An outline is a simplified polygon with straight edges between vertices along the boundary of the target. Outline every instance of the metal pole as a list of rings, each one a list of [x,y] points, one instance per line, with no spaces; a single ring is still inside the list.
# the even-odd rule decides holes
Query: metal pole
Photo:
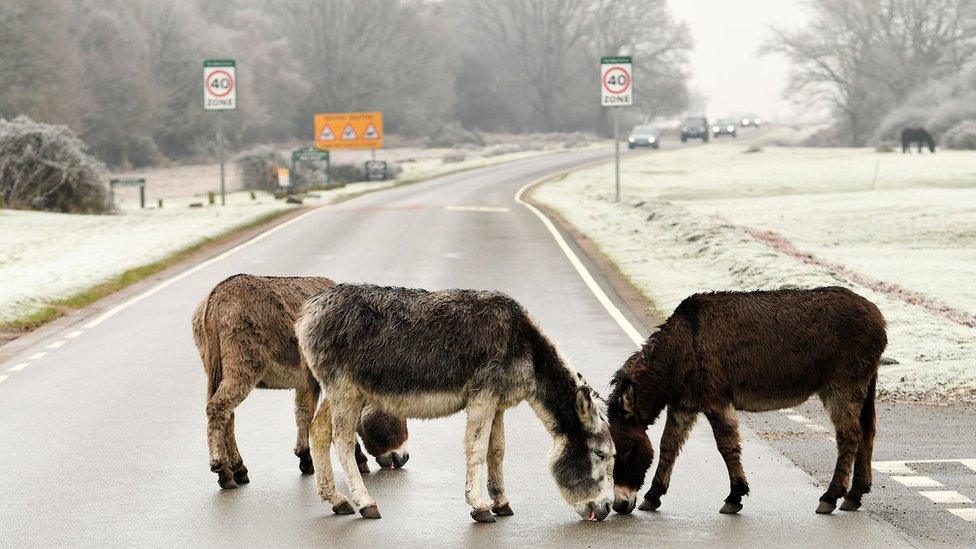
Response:
[[[372,148],[371,151],[371,158],[374,162],[376,159],[375,152],[375,148]]]
[[[614,141],[615,163],[615,202],[620,202],[620,160],[619,135],[619,126],[618,107],[611,107],[613,114]]]
[[[217,119],[218,144],[220,161],[220,185],[221,205],[225,206],[225,155],[221,113],[216,113]]]

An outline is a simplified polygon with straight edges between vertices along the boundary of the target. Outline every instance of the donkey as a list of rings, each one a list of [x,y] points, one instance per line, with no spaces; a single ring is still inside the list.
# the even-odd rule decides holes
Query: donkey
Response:
[[[871,461],[875,432],[875,389],[879,362],[887,343],[885,320],[875,304],[841,287],[826,287],[814,289],[696,294],[682,301],[668,320],[614,376],[608,407],[612,436],[618,452],[614,473],[615,491],[614,509],[621,514],[633,511],[637,492],[653,459],[653,449],[645,429],[667,408],[658,469],[639,509],[656,511],[668,489],[674,462],[699,413],[707,417],[730,476],[731,491],[720,511],[726,514],[738,513],[749,488],[742,465],[736,410],[759,412],[795,406],[817,393],[835,425],[838,454],[834,475],[816,510],[820,514],[832,513],[840,496],[845,497],[841,510],[856,510],[871,486]],[[853,461],[853,484],[847,490]]]
[[[211,470],[217,473],[220,487],[230,489],[249,482],[249,477],[236,443],[234,428],[234,410],[254,388],[295,389],[295,412],[298,434],[294,452],[300,461],[299,468],[304,475],[314,473],[308,442],[308,427],[319,398],[319,385],[301,360],[294,331],[294,323],[302,303],[313,294],[335,284],[330,279],[315,277],[267,277],[239,274],[220,282],[197,307],[192,318],[193,333],[208,379],[207,418]],[[410,457],[406,449],[407,431],[405,420],[371,408],[365,410],[359,422],[359,431],[367,449],[383,467],[402,467]],[[356,445],[357,464],[362,472],[368,472],[367,459]]]
[[[304,305],[295,329],[302,354],[326,395],[311,424],[311,441],[320,497],[338,514],[354,513],[349,501],[335,487],[328,449],[334,442],[354,502],[364,518],[381,518],[376,502],[370,497],[356,468],[353,452],[356,420],[363,406],[373,406],[393,415],[417,418],[444,417],[466,409],[466,474],[465,497],[476,522],[495,522],[494,515],[513,515],[503,480],[504,431],[503,413],[526,399],[556,442],[548,464],[562,495],[585,521],[603,520],[609,513],[614,450],[602,404],[580,375],[571,370],[517,301],[499,292],[467,290],[436,291],[367,285],[338,284],[315,295]],[[486,464],[489,501],[485,496],[483,470]]]
[[[903,148],[903,154],[909,152],[912,144],[917,142],[918,146],[918,153],[922,153],[923,145],[927,145],[931,153],[936,153],[936,148],[935,141],[927,130],[923,128],[905,128],[902,132],[901,137]]]

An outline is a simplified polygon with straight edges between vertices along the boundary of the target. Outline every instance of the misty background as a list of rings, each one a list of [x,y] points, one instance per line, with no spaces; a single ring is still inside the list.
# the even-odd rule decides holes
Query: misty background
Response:
[[[597,75],[600,55],[634,55],[637,105],[624,111],[624,125],[674,119],[688,112],[704,112],[713,117],[749,113],[786,122],[827,122],[808,144],[832,146],[876,144],[892,140],[903,127],[923,125],[938,137],[962,123],[976,121],[976,4],[970,0],[773,0],[669,2],[662,0],[228,0],[223,2],[124,0],[0,0],[0,118],[25,115],[40,122],[68,125],[106,165],[136,167],[213,155],[213,116],[202,109],[202,59],[236,58],[239,78],[239,110],[223,115],[231,147],[310,139],[315,112],[383,110],[387,132],[450,146],[472,132],[609,132],[607,110],[599,107]]]

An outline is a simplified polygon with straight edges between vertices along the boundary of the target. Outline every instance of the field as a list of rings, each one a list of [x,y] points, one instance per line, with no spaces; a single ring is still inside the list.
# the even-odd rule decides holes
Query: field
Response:
[[[88,289],[111,280],[128,271],[163,260],[189,248],[296,207],[258,191],[253,200],[248,192],[240,191],[236,170],[229,163],[226,178],[229,192],[226,207],[208,207],[206,193],[218,187],[219,169],[217,165],[184,166],[143,170],[135,174],[116,174],[112,176],[138,175],[147,178],[147,209],[139,210],[137,188],[116,188],[116,201],[120,211],[114,215],[76,215],[0,209],[0,281],[0,325],[29,326],[48,320],[54,314],[53,308],[70,306],[70,301]],[[397,181],[351,184],[339,189],[315,193],[313,198],[306,198],[305,205],[317,205],[333,202],[347,196],[448,173],[560,150],[560,146],[552,144],[531,151],[517,145],[499,150],[502,145],[465,149],[465,160],[444,163],[443,158],[451,150],[410,148],[384,150],[377,156],[402,162],[404,170]],[[336,161],[349,162],[369,158],[369,151],[336,153]],[[158,198],[163,200],[164,208],[156,208]],[[192,202],[204,207],[189,208]]]
[[[849,287],[879,304],[889,323],[888,356],[898,363],[881,367],[881,391],[892,398],[976,402],[976,153],[945,151],[932,155],[878,153],[871,149],[816,149],[768,146],[754,150],[762,134],[742,144],[723,142],[635,156],[622,161],[622,203],[612,203],[612,166],[605,165],[577,172],[540,188],[534,195],[591,238],[665,317],[688,294],[707,290],[806,287],[831,284]]]

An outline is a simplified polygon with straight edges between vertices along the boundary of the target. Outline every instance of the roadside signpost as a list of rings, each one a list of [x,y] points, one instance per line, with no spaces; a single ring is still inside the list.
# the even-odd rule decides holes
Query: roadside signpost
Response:
[[[110,179],[110,193],[113,206],[114,204],[114,191],[115,187],[132,187],[139,186],[140,208],[145,209],[145,190],[146,178],[139,178],[114,178]]]
[[[290,186],[290,170],[287,168],[277,168],[277,179],[279,187],[286,189]]]
[[[633,104],[633,77],[632,58],[628,56],[606,56],[601,58],[600,73],[601,107],[618,107],[629,106]],[[618,110],[613,108],[613,124],[615,159],[615,201],[620,201],[620,162],[619,139],[619,121]]]
[[[222,111],[229,110],[235,110],[237,105],[237,92],[236,61],[231,59],[207,59],[203,61],[204,75],[204,110]],[[225,151],[221,116],[217,113],[217,137],[220,160],[220,183],[221,205],[225,205]]]
[[[293,151],[291,157],[291,171],[295,173],[297,164],[309,162],[309,163],[322,164],[326,165],[326,185],[331,187],[331,169],[330,152],[327,150],[320,150],[314,147],[304,147]]]
[[[351,113],[324,113],[316,114],[314,118],[314,139],[315,147],[323,150],[342,149],[372,149],[375,160],[375,149],[383,147],[383,117],[382,112],[355,112]]]
[[[365,173],[368,181],[382,181],[388,179],[388,165],[386,161],[378,160],[365,161]]]

